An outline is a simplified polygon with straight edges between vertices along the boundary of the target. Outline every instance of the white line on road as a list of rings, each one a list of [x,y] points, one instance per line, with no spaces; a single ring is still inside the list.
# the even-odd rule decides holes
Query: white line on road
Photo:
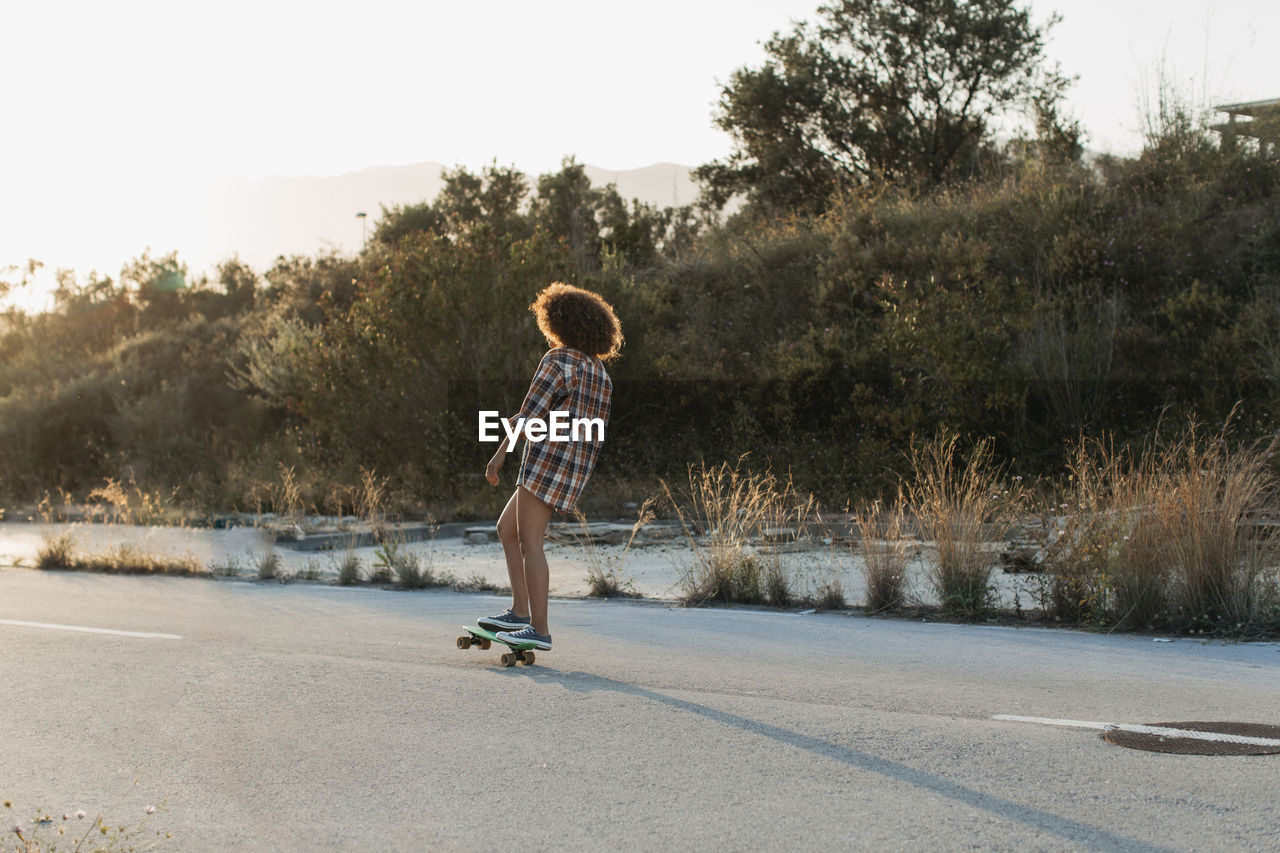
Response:
[[[1093,729],[1105,731],[1114,730],[1153,735],[1169,738],[1182,738],[1270,747],[1280,747],[1280,739],[1256,737],[1164,727],[1135,724],[1121,724],[1091,721],[1084,721],[1011,715],[993,715],[992,720],[1034,723],[1045,725]]]
[[[163,639],[180,640],[184,638],[180,635],[163,633],[138,632],[110,629],[15,620],[0,619],[0,625],[8,625],[20,627],[42,628],[47,629],[100,634],[147,639]]]

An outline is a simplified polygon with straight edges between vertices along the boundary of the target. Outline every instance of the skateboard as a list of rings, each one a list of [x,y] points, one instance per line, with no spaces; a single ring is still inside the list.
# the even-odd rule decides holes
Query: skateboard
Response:
[[[518,662],[531,666],[535,661],[535,646],[531,643],[524,643],[514,644],[498,638],[494,632],[482,628],[467,626],[462,626],[469,636],[459,636],[456,641],[458,649],[465,649],[475,646],[483,650],[489,650],[493,641],[508,646],[512,651],[501,656],[501,663],[505,666],[513,666]]]

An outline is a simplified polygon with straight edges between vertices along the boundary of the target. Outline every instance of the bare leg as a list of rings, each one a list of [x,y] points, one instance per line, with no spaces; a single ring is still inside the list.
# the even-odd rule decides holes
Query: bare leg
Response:
[[[497,532],[503,547],[512,595],[512,610],[517,616],[528,617],[530,612],[529,597],[527,589],[524,564],[518,531],[517,510],[517,499],[522,489],[517,488],[507,503],[497,523]]]
[[[523,555],[523,589],[531,610],[532,627],[540,634],[549,634],[548,615],[549,571],[543,548],[543,539],[553,509],[522,486],[517,488],[515,499],[517,514],[519,547]],[[513,581],[513,595],[516,586]]]

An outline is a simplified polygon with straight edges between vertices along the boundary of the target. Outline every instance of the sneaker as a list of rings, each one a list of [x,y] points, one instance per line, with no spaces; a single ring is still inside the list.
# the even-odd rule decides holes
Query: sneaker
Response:
[[[530,624],[517,631],[501,631],[494,634],[499,640],[517,645],[528,644],[539,650],[550,650],[552,646],[552,639],[549,634],[545,635],[537,633]]]
[[[510,609],[499,615],[492,617],[482,617],[477,620],[477,624],[482,628],[493,631],[518,630],[530,625],[530,618],[517,616],[512,610]]]

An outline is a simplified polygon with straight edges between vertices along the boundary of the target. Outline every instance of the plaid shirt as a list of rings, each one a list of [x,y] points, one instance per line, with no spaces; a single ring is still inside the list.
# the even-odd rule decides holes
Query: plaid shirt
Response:
[[[601,361],[574,349],[560,347],[549,350],[541,360],[520,410],[520,415],[526,419],[539,418],[550,423],[551,411],[567,411],[571,422],[579,418],[599,418],[607,424],[611,405],[612,383]],[[566,512],[573,509],[595,466],[602,442],[598,430],[582,430],[577,441],[557,442],[547,440],[533,442],[526,439],[517,483],[555,509]]]

